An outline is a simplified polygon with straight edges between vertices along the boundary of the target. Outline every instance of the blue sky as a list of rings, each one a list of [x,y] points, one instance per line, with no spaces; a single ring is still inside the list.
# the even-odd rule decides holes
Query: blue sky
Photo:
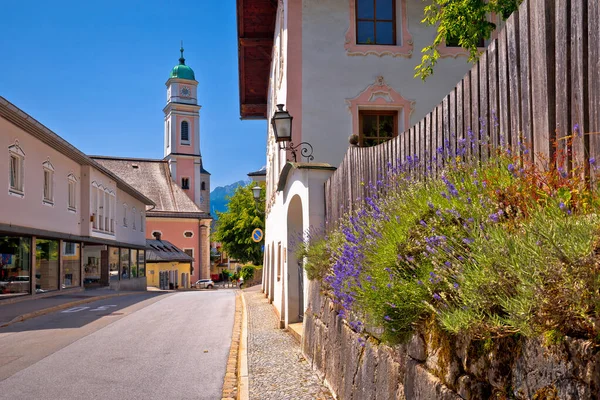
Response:
[[[156,158],[163,157],[163,109],[166,99],[165,83],[171,69],[178,63],[180,39],[184,41],[186,64],[193,68],[199,85],[198,98],[201,105],[201,149],[205,168],[212,174],[211,188],[247,178],[246,173],[257,170],[265,164],[266,121],[240,121],[239,116],[239,92],[237,58],[235,0],[215,1],[206,0],[179,2],[150,0],[140,1],[39,1],[4,1],[2,7],[2,22],[0,26],[0,94],[87,154]]]

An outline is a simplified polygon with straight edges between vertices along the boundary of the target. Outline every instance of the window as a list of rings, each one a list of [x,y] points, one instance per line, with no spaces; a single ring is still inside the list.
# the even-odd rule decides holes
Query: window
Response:
[[[170,146],[171,137],[170,128],[170,121],[167,121],[166,132],[166,147],[169,148]]]
[[[68,209],[71,211],[76,211],[76,189],[77,181],[74,175],[73,174],[69,174],[68,179]]]
[[[127,214],[128,208],[126,204],[123,204],[123,226],[126,227],[127,227]]]
[[[384,142],[397,135],[397,111],[388,111],[378,110],[368,111],[359,111],[359,144],[366,147],[376,145]]]
[[[138,250],[138,277],[142,277],[146,275],[145,268],[145,250]]]
[[[91,197],[93,198],[91,199],[92,203],[92,228],[97,230],[98,226],[98,189],[97,185],[94,181],[92,184]]]
[[[396,40],[395,5],[395,0],[356,0],[356,14],[357,44],[396,45]]]
[[[201,185],[201,190],[206,190],[206,186],[205,182],[202,182]]]
[[[36,253],[35,288],[35,293],[43,293],[47,291],[58,290],[59,286],[59,241],[57,240],[36,239],[35,244]]]
[[[24,173],[24,154],[17,143],[9,147],[9,154],[10,158],[9,163],[9,192],[16,194],[22,195],[24,191],[23,179]]]
[[[31,259],[31,238],[27,237],[9,236],[0,236],[0,292],[3,298],[30,293]]]
[[[115,222],[116,202],[116,198],[114,194],[115,193],[111,193],[110,200],[110,232],[114,233],[115,231]]]
[[[64,246],[63,251],[63,255],[66,256],[71,256],[76,255],[76,249],[78,244],[73,242],[64,242],[63,244]]]
[[[132,212],[132,229],[135,230],[136,230],[136,209],[137,208],[133,207]]]
[[[63,242],[63,251],[61,259],[62,269],[62,288],[66,288],[80,286],[81,269],[80,264],[80,244],[73,242]]]
[[[143,212],[140,212],[140,231],[143,232],[144,232],[144,225],[145,225],[144,221],[144,217]]]
[[[188,238],[192,238],[194,235],[195,234],[191,231],[185,231],[184,233],[184,237]]]
[[[130,279],[131,274],[130,273],[130,250],[128,249],[122,248],[120,249],[121,271],[121,280],[126,279]]]
[[[181,188],[184,189],[189,189],[189,178],[187,178],[183,177],[181,181]]]
[[[104,230],[104,210],[104,189],[102,188],[98,188],[97,194],[98,198],[98,229],[100,230]]]
[[[51,169],[44,163],[43,172],[44,176],[43,199],[44,203],[53,204],[53,170]],[[51,166],[48,162],[47,164]]]
[[[181,142],[184,143],[189,143],[189,125],[187,121],[182,121],[181,124]]]
[[[183,249],[184,252],[191,257],[194,258],[194,250],[191,248],[187,248],[189,249]]]

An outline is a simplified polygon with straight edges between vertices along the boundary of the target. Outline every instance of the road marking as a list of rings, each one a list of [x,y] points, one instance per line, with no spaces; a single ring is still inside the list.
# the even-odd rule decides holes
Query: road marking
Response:
[[[74,313],[82,311],[89,309],[89,311],[107,311],[109,307],[117,307],[117,305],[103,305],[105,306],[100,306],[96,308],[92,309],[90,309],[90,307],[85,306],[81,306],[75,307],[62,311],[62,313]]]

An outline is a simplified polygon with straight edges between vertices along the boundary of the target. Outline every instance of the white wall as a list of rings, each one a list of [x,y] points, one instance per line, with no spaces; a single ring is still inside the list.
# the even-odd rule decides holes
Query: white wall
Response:
[[[82,208],[81,197],[81,170],[80,165],[27,133],[4,119],[0,118],[0,223],[46,230],[77,235],[81,235],[80,221]],[[16,139],[25,155],[24,164],[24,196],[20,197],[9,194],[9,146],[15,144]],[[42,164],[49,159],[54,169],[54,205],[43,204],[43,194],[44,178]],[[78,180],[77,207],[75,212],[68,210],[68,176],[71,172]]]
[[[436,66],[434,75],[425,82],[414,78],[414,69],[421,61],[421,49],[433,41],[435,30],[422,24],[424,3],[420,0],[407,0],[407,12],[408,28],[414,40],[412,58],[370,55],[362,56],[348,56],[344,47],[346,33],[349,27],[349,1],[319,0],[303,0],[302,43],[303,63],[302,86],[302,139],[310,142],[315,148],[315,161],[327,162],[334,166],[339,166],[348,147],[348,138],[352,131],[352,119],[345,100],[354,98],[374,82],[378,76],[383,76],[386,82],[406,99],[415,101],[415,108],[410,120],[411,125],[419,121],[427,113],[433,110],[461,79],[471,66],[464,57],[441,59]]]

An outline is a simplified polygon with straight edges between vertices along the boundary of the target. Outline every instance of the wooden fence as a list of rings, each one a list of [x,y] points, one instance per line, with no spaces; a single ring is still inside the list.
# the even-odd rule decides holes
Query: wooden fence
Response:
[[[387,180],[389,167],[395,167],[409,156],[419,156],[421,168],[430,168],[435,175],[443,166],[443,159],[436,156],[437,149],[443,147],[453,152],[471,132],[479,144],[473,153],[481,160],[488,158],[490,149],[504,144],[518,152],[522,141],[531,149],[520,157],[534,157],[536,164],[553,159],[556,143],[570,154],[563,166],[567,169],[577,166],[584,166],[586,174],[590,174],[588,159],[594,157],[600,162],[600,136],[593,133],[600,132],[600,0],[526,0],[508,20],[496,39],[491,43],[474,66],[438,106],[412,127],[392,140],[374,147],[350,147],[341,164],[325,185],[326,219],[329,225],[334,224],[347,211],[356,210],[371,193],[370,183]],[[566,146],[572,134],[574,138],[572,145]]]

